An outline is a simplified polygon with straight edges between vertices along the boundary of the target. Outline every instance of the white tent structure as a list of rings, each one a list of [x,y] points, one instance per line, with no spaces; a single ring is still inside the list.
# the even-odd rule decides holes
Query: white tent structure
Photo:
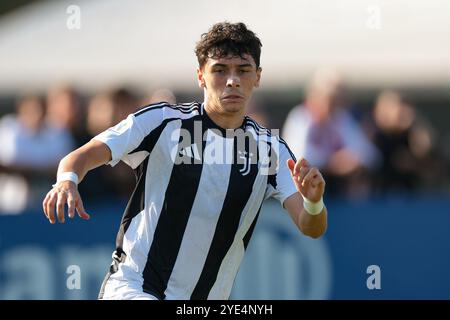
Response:
[[[195,77],[196,59],[193,51],[200,34],[207,31],[212,24],[219,21],[243,21],[260,36],[263,44],[262,58],[263,76],[262,85],[266,88],[279,88],[301,84],[315,68],[325,66],[337,67],[352,85],[412,85],[427,86],[450,84],[450,2],[445,0],[276,0],[194,0],[190,1],[174,0],[92,0],[66,1],[40,1],[11,13],[0,20],[0,92],[14,92],[27,89],[43,89],[59,81],[69,81],[82,88],[96,89],[124,83],[148,88],[152,86],[167,86],[173,89],[193,89],[196,85]]]

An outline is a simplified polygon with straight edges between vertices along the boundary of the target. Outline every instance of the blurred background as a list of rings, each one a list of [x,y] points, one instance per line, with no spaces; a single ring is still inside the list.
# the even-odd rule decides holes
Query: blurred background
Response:
[[[41,202],[55,178],[57,164],[63,156],[146,104],[162,101],[179,102],[202,101],[202,92],[196,85],[194,48],[201,35],[218,21],[245,22],[262,40],[262,81],[249,107],[249,115],[269,128],[278,129],[296,156],[303,156],[322,170],[327,181],[326,202],[329,212],[329,227],[326,235],[316,241],[301,235],[277,203],[269,201],[264,207],[232,294],[233,299],[450,299],[450,231],[450,37],[450,2],[442,0],[417,1],[389,0],[300,0],[192,1],[170,0],[22,1],[0,2],[0,299],[95,299],[102,280],[109,266],[121,215],[134,184],[132,170],[122,163],[113,169],[105,166],[92,171],[79,186],[87,211],[93,215],[89,222],[74,220],[62,225],[49,225],[41,211]],[[81,287],[71,289],[67,282],[73,265],[81,267]],[[375,275],[379,281],[373,289]]]

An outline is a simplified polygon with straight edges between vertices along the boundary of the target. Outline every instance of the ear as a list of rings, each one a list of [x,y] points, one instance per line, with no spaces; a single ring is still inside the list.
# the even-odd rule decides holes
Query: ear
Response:
[[[198,67],[197,70],[197,76],[198,84],[200,88],[204,88],[206,87],[205,83],[204,76],[202,69],[203,68]]]
[[[256,72],[256,76],[257,76],[256,82],[254,86],[255,87],[257,87],[255,88],[259,87],[260,83],[262,68],[260,67],[259,66]]]

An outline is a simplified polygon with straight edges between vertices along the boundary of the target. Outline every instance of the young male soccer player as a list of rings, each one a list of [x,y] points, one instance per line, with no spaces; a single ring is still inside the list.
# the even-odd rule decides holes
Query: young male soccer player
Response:
[[[64,205],[68,204],[68,217],[73,218],[76,210],[81,219],[89,219],[76,186],[90,170],[107,163],[113,166],[121,160],[136,170],[137,182],[123,216],[117,237],[113,262],[102,286],[99,299],[227,299],[256,222],[262,203],[266,198],[275,197],[290,214],[294,222],[303,233],[314,238],[321,236],[326,230],[327,212],[322,200],[325,182],[320,172],[304,159],[296,161],[285,142],[244,114],[254,88],[259,86],[261,74],[260,60],[261,42],[243,23],[217,23],[202,36],[195,49],[199,64],[197,71],[198,84],[204,90],[204,102],[172,105],[165,103],[154,104],[143,108],[65,157],[60,163],[56,182],[43,201],[44,213],[51,223],[55,223],[55,205],[58,222],[65,223]]]

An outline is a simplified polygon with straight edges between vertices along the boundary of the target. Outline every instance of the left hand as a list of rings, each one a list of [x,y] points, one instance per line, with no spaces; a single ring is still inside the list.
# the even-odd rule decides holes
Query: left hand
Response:
[[[292,159],[287,160],[287,165],[290,170],[291,175],[293,179],[297,189],[302,195],[312,202],[318,202],[324,194],[325,186],[325,181],[322,175],[319,170],[315,167],[311,167],[306,159],[302,158],[295,163]]]

